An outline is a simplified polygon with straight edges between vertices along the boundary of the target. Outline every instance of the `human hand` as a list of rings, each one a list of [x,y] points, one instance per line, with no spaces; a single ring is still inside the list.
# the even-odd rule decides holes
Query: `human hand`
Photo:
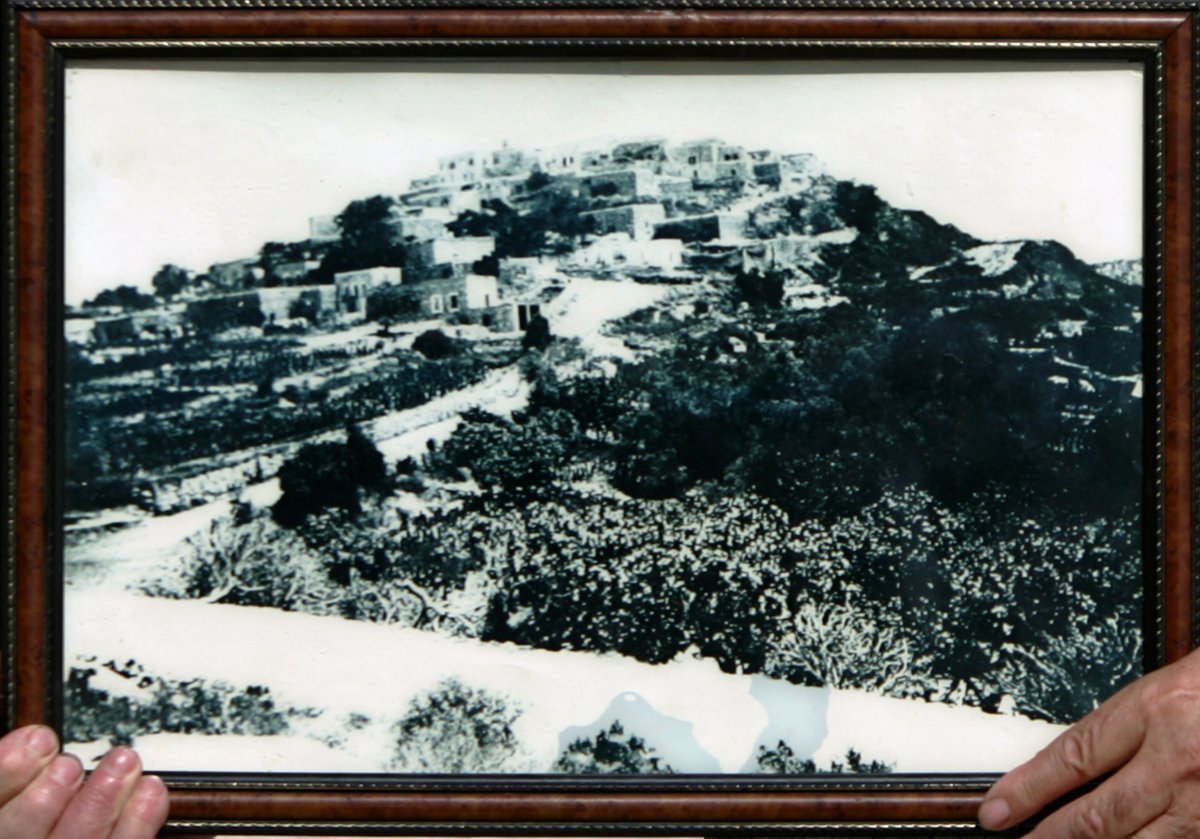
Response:
[[[44,726],[29,726],[12,731],[0,739],[0,839],[153,839],[165,821],[168,810],[168,791],[161,780],[153,776],[143,776],[140,759],[130,748],[114,748],[85,780],[83,765],[73,756],[59,754],[59,743],[54,731]]]
[[[989,790],[977,815],[981,826],[996,831],[1022,823],[1074,789],[1105,774],[1114,773],[1093,790],[1049,815],[1025,839],[1156,839],[1200,835],[1200,650],[1131,684],[1056,739],[1031,760],[1008,773]]]

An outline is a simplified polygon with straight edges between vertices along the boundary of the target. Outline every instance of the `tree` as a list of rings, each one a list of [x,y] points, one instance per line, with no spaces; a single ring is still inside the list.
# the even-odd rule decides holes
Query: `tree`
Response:
[[[166,264],[156,272],[152,280],[153,288],[158,296],[165,299],[170,299],[184,290],[190,282],[190,273],[181,267],[171,264]]]
[[[849,225],[865,233],[873,231],[877,217],[884,204],[877,194],[875,187],[840,180],[836,186],[835,205],[839,216]]]
[[[548,319],[538,313],[529,321],[522,339],[522,349],[540,351],[546,349],[553,339]]]
[[[481,487],[509,498],[529,498],[553,493],[553,483],[570,461],[579,437],[577,423],[568,412],[551,409],[544,409],[535,413],[517,416],[517,423],[482,411],[466,412],[460,426],[444,445],[442,454],[454,467],[469,469],[472,476]]]
[[[323,280],[329,281],[335,273],[380,266],[404,266],[407,252],[392,221],[396,200],[382,195],[363,200],[352,201],[336,218],[342,234],[339,241],[333,245],[322,261],[319,272]]]
[[[520,212],[501,200],[495,199],[485,202],[480,212],[466,211],[447,226],[457,236],[492,236],[495,241],[495,254],[496,258],[535,256],[549,251],[559,253],[569,252],[574,246],[574,239],[592,230],[590,218],[582,214],[590,207],[586,202],[567,189],[550,184],[537,190],[527,211]]]
[[[113,289],[105,289],[85,305],[100,307],[119,307],[126,311],[144,310],[154,308],[158,303],[154,296],[145,293],[130,285],[120,285]]]
[[[784,273],[776,271],[763,272],[753,271],[751,272],[739,272],[734,279],[735,296],[737,301],[746,303],[755,308],[778,308],[782,303],[784,295]]]
[[[535,165],[525,183],[526,187],[529,192],[534,192],[543,188],[553,183],[553,177],[543,171],[540,167]]]
[[[310,443],[304,446],[278,472],[282,495],[271,510],[276,522],[287,527],[295,527],[312,514],[328,509],[340,509],[354,516],[361,512],[360,490],[381,492],[387,489],[387,470],[381,454],[358,428],[351,426],[347,431],[347,441],[343,443],[331,442]]]

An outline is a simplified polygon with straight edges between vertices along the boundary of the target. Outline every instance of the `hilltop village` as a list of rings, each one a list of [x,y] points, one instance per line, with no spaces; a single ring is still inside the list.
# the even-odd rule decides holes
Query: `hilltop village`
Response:
[[[153,295],[128,284],[105,291],[81,307],[67,307],[69,446],[77,455],[67,484],[70,502],[85,509],[131,503],[159,511],[186,508],[254,478],[268,478],[305,439],[410,408],[478,381],[485,371],[509,368],[524,345],[544,346],[552,335],[574,339],[593,355],[628,362],[649,354],[694,352],[716,362],[772,346],[808,366],[813,356],[800,337],[815,328],[819,345],[844,329],[851,344],[888,330],[930,341],[931,329],[986,328],[988,345],[1042,366],[1072,422],[1087,426],[1105,406],[1140,398],[1140,261],[1087,266],[1057,242],[984,242],[919,212],[890,207],[869,186],[833,178],[811,154],[753,150],[711,139],[680,144],[645,139],[614,143],[581,143],[530,151],[504,146],[443,157],[436,173],[412,181],[405,192],[355,200],[336,216],[311,216],[307,240],[264,243],[258,254],[193,271],[167,264],[153,278]],[[852,312],[870,326],[854,334],[834,311]],[[145,414],[147,388],[159,410]],[[449,355],[439,367],[416,363]]]
[[[213,265],[201,275],[170,266],[157,286],[160,301],[102,298],[68,314],[67,339],[81,344],[108,346],[244,325],[283,330],[363,321],[372,310],[370,300],[386,287],[405,288],[403,316],[411,320],[436,318],[478,324],[500,333],[523,330],[542,304],[545,286],[570,276],[630,277],[646,282],[688,283],[698,280],[716,263],[768,268],[791,264],[796,253],[812,246],[813,224],[793,232],[765,204],[782,196],[809,193],[824,175],[812,155],[753,151],[714,140],[672,145],[657,139],[600,146],[574,145],[532,152],[506,147],[441,158],[437,174],[415,180],[403,194],[362,202],[359,209],[374,215],[360,219],[323,216],[310,218],[310,237],[303,242],[265,245],[260,254]]]

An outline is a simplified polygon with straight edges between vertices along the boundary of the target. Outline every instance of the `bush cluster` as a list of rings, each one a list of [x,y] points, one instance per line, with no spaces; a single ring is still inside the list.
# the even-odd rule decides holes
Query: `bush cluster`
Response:
[[[106,739],[113,745],[132,745],[135,737],[159,733],[273,735],[288,731],[290,717],[313,715],[310,710],[278,707],[267,687],[257,686],[238,688],[221,681],[166,679],[149,673],[135,660],[120,664],[110,661],[101,664],[70,668],[64,695],[65,741],[83,743]],[[91,683],[102,669],[108,679],[126,683],[121,693],[114,694]]]

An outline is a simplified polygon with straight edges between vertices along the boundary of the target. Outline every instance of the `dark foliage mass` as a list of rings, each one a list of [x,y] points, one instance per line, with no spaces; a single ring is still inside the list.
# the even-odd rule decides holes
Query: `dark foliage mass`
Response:
[[[522,348],[526,350],[534,350],[538,351],[546,349],[553,339],[548,319],[539,314],[531,319],[522,338]]]
[[[381,266],[404,266],[407,256],[407,251],[394,225],[389,223],[397,203],[395,199],[387,196],[375,196],[369,199],[352,201],[336,218],[342,235],[324,257],[313,279],[320,282],[331,282],[335,273]]]
[[[83,744],[105,739],[112,745],[134,745],[135,736],[162,733],[266,735],[281,733],[289,728],[289,718],[311,714],[308,710],[278,707],[267,687],[255,686],[239,689],[223,682],[209,682],[203,679],[182,680],[166,679],[148,673],[135,660],[120,664],[111,661],[94,666],[70,668],[64,696],[66,726],[64,740]],[[92,684],[100,672],[110,681],[126,683],[123,692],[116,694]]]
[[[121,285],[111,289],[106,289],[97,294],[87,305],[99,307],[117,307],[127,311],[136,311],[149,309],[154,307],[159,303],[154,296],[145,293],[130,285]]]
[[[164,266],[152,277],[152,285],[157,295],[165,299],[173,297],[180,293],[189,285],[190,279],[189,273],[184,269],[175,265],[169,264]]]
[[[448,336],[439,329],[432,329],[422,333],[415,338],[413,344],[413,349],[431,360],[439,360],[461,354],[464,350],[462,343]]]
[[[590,221],[581,211],[588,209],[588,205],[570,191],[552,186],[547,186],[531,178],[535,191],[529,207],[520,211],[498,198],[485,201],[480,212],[470,211],[462,214],[449,228],[457,236],[494,236],[496,258],[535,256],[544,253],[567,253],[574,247],[573,239],[591,230]]]
[[[355,515],[361,510],[360,492],[367,491],[379,493],[388,490],[389,481],[382,455],[357,426],[349,426],[345,443],[328,442],[307,444],[300,449],[294,457],[283,465],[278,474],[282,495],[272,509],[273,518],[284,526],[295,527],[309,515],[329,509],[339,509]]]

